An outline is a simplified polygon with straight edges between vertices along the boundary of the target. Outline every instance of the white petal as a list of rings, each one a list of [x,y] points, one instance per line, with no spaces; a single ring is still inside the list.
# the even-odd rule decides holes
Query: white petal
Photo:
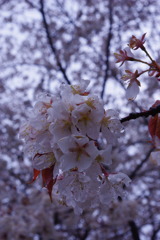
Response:
[[[129,47],[124,48],[125,52],[126,51],[128,56],[134,58],[135,58],[134,54],[132,52]]]
[[[138,85],[135,81],[129,85],[126,91],[126,95],[127,99],[132,100],[134,100],[137,96],[139,92],[139,86]]]
[[[108,109],[107,111],[106,109],[105,115],[106,113],[106,117],[117,118],[119,117],[119,113],[116,111],[112,109]]]
[[[77,142],[79,146],[82,146],[89,142],[89,139],[87,137],[79,135],[75,136],[73,136],[73,137],[76,142],[76,144]]]
[[[56,160],[53,153],[48,153],[44,154],[36,154],[34,158],[33,159],[33,167],[38,170],[41,170],[47,168],[51,166],[55,163]]]
[[[107,129],[109,128],[107,127],[103,125],[102,124],[102,129],[101,127],[102,133],[104,137],[107,141],[107,143],[112,144],[116,144],[117,142],[117,136],[113,133],[109,130],[111,129]]]
[[[88,154],[90,155],[93,160],[95,159],[98,154],[98,151],[96,147],[95,146],[94,141],[90,141],[87,145],[85,149]]]
[[[113,185],[118,184],[118,185],[121,184],[125,184],[127,187],[131,181],[131,179],[125,174],[120,172],[116,174],[110,174],[108,178],[109,180]]]
[[[67,137],[65,137],[59,140],[57,143],[63,153],[68,153],[70,148],[76,147],[75,141],[73,137],[69,136]]]
[[[62,165],[62,171],[64,172],[70,170],[70,169],[78,167],[77,165],[77,161],[76,160],[77,154],[75,153],[69,153],[62,155],[62,157],[60,158],[60,162],[62,162],[61,167]]]
[[[77,165],[78,169],[80,172],[85,170],[89,168],[91,165],[94,159],[83,154],[82,154],[80,159],[77,161]]]
[[[100,200],[102,204],[106,204],[107,205],[112,201],[115,199],[116,194],[114,189],[111,184],[107,179],[104,184],[101,185],[99,195]]]
[[[102,158],[102,162],[107,165],[110,165],[112,162],[111,156],[112,146],[110,145],[108,146],[107,146],[105,150],[103,150],[99,151],[100,155]]]

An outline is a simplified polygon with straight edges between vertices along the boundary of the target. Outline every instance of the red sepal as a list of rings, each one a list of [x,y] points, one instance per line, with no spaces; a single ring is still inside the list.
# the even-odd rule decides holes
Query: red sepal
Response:
[[[53,179],[53,173],[54,165],[50,167],[43,170],[42,171],[42,177],[43,183],[43,187],[47,188],[48,192],[48,193],[50,197],[51,203],[52,201],[52,190],[54,183],[55,185],[56,179]]]
[[[27,183],[29,184],[33,183],[37,178],[39,176],[40,172],[39,170],[35,169],[34,169],[33,173],[33,177],[31,181]]]

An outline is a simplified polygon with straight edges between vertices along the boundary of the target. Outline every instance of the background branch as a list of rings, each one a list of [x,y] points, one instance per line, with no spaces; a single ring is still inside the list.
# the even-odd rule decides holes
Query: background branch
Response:
[[[65,69],[62,65],[56,52],[56,49],[53,44],[51,34],[50,36],[49,26],[48,26],[44,10],[44,1],[42,0],[40,0],[40,11],[42,16],[43,22],[43,23],[47,37],[48,42],[52,52],[54,55],[58,66],[65,80],[68,84],[72,84],[71,83],[66,73]]]
[[[157,238],[157,233],[160,232],[160,223],[158,226],[154,231],[152,235],[151,240],[155,240],[159,238]]]
[[[129,221],[129,224],[133,239],[134,240],[140,240],[138,229],[136,223],[132,220],[133,221]]]
[[[106,46],[106,58],[105,63],[106,67],[104,77],[102,88],[101,97],[102,99],[104,96],[105,86],[108,78],[108,74],[110,66],[109,65],[110,49],[110,45],[112,37],[112,33],[113,19],[113,0],[109,0],[109,30]]]

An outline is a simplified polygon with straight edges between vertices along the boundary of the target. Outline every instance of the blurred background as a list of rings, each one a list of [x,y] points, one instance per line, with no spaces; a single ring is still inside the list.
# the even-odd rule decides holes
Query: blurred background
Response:
[[[160,168],[150,161],[150,154],[154,147],[148,142],[150,138],[148,132],[148,119],[138,119],[124,123],[125,131],[118,145],[114,146],[113,161],[113,169],[128,174],[132,180],[126,200],[115,202],[106,209],[98,209],[85,211],[82,216],[75,216],[71,209],[51,203],[45,189],[41,189],[41,178],[31,185],[27,183],[33,176],[31,159],[23,158],[23,145],[18,136],[19,129],[23,121],[27,118],[27,114],[34,104],[37,95],[41,92],[55,93],[60,83],[76,83],[83,79],[90,80],[90,90],[103,98],[107,108],[115,109],[120,113],[120,117],[125,117],[128,113],[149,109],[159,96],[159,82],[154,78],[150,78],[147,74],[140,78],[141,86],[141,91],[135,102],[129,101],[125,98],[125,87],[121,79],[125,69],[135,70],[139,68],[143,70],[143,66],[131,63],[121,68],[115,62],[114,53],[126,47],[129,40],[133,34],[140,38],[143,33],[147,32],[145,45],[154,59],[159,62],[160,58],[160,1],[156,0],[33,0],[0,0],[0,143],[0,240],[55,240],[59,239],[84,240],[160,240]],[[136,55],[146,60],[145,54],[137,50]]]

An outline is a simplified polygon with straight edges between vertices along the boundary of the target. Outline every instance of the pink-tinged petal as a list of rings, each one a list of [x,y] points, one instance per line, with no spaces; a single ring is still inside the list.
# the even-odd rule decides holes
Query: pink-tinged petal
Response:
[[[132,57],[128,56],[128,54],[126,50],[120,50],[119,53],[114,53],[115,56],[117,60],[116,63],[122,62],[120,66],[122,66],[125,61],[132,61],[135,59]]]
[[[128,100],[134,100],[137,96],[139,92],[139,87],[137,83],[138,82],[133,81],[135,82],[133,82],[130,84],[129,85],[126,91],[126,96]]]
[[[128,82],[137,81],[137,83],[140,87],[140,83],[138,79],[137,79],[139,76],[138,70],[134,71],[136,72],[132,72],[129,70],[125,70],[126,74],[122,76],[122,78],[121,79],[125,81],[127,80],[131,80]]]

